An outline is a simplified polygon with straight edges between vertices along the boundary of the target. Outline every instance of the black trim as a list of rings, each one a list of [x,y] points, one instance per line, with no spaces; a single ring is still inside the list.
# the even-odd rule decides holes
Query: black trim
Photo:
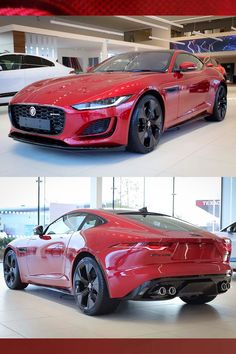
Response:
[[[169,87],[164,89],[165,92],[168,93],[173,93],[181,91],[180,90],[180,86],[176,85],[175,86]]]
[[[123,151],[125,150],[125,146],[106,146],[102,147],[94,146],[71,146],[61,141],[44,137],[40,137],[31,135],[14,132],[8,134],[9,137],[14,139],[14,140],[39,146],[48,148],[54,148],[62,150],[75,151],[110,151]]]
[[[133,300],[145,300],[143,301],[152,300],[150,301],[159,300],[168,300],[176,297],[197,295],[204,294],[213,296],[222,293],[226,292],[228,289],[224,291],[221,290],[220,286],[222,282],[230,283],[232,275],[231,271],[226,272],[228,273],[217,275],[198,275],[178,277],[160,278],[145,282],[136,288],[127,295],[124,299]],[[157,293],[158,289],[163,286],[167,288],[167,289],[173,285],[176,289],[176,295],[169,295],[168,293],[165,295],[161,295]]]

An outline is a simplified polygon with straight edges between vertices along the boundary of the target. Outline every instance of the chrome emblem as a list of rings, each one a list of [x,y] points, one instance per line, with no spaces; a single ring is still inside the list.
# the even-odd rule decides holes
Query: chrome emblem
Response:
[[[36,110],[34,106],[31,106],[29,110],[30,115],[33,117],[36,115]]]

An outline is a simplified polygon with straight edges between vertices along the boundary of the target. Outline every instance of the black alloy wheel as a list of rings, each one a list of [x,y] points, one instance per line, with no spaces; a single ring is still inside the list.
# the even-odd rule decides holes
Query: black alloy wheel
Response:
[[[107,313],[114,311],[119,304],[120,301],[117,299],[111,299],[109,296],[106,284],[101,270],[98,264],[94,259],[89,257],[85,257],[79,261],[74,273],[73,284],[76,303],[80,310],[84,313],[88,315],[99,315]]]
[[[11,289],[21,290],[26,288],[29,285],[21,282],[18,264],[15,252],[13,250],[9,250],[6,254],[4,260],[4,277],[6,285]]]
[[[136,106],[133,113],[131,120],[129,134],[129,140],[127,150],[134,152],[143,153],[147,153],[151,151],[155,148],[159,141],[162,134],[163,128],[163,114],[160,102],[155,96],[149,94],[142,97]]]
[[[206,120],[211,121],[220,121],[224,120],[226,114],[227,108],[227,92],[225,86],[221,85],[220,85],[216,93],[214,106],[212,115],[206,118]]]

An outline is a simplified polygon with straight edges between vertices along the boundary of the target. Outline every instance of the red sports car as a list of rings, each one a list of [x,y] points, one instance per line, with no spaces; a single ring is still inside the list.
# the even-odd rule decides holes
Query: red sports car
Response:
[[[12,241],[7,247],[4,255],[4,275],[7,286],[11,289],[25,289],[29,283],[55,288],[74,295],[78,306],[83,313],[90,315],[96,315],[110,312],[115,310],[121,300],[167,300],[179,297],[188,304],[203,304],[211,301],[219,294],[224,293],[230,288],[231,270],[229,263],[231,248],[231,242],[228,238],[223,239],[180,220],[166,215],[148,212],[146,207],[137,212],[131,211],[114,212],[102,210],[81,209],[73,211],[64,215],[52,223],[44,231],[42,226],[35,227],[35,236],[28,238]]]
[[[227,107],[227,88],[222,75],[212,68],[206,67],[196,56],[182,51],[165,50],[161,51],[134,52],[118,55],[109,59],[99,65],[91,72],[73,77],[69,77],[39,81],[27,87],[18,93],[12,100],[9,107],[9,113],[12,125],[9,136],[16,140],[40,145],[71,149],[96,149],[109,148],[118,149],[126,147],[130,151],[141,153],[147,153],[153,150],[157,144],[164,130],[194,118],[204,117],[208,120],[215,121],[220,121],[224,119]]]

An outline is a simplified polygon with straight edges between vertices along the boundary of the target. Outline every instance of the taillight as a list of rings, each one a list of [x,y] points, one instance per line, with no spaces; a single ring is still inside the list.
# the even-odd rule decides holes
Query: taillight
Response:
[[[113,245],[112,246],[112,247],[121,248],[143,249],[151,250],[162,251],[168,249],[169,249],[173,246],[173,242],[132,242],[128,243],[128,242],[126,243],[121,243]]]
[[[232,249],[232,243],[230,239],[228,238],[224,238],[223,241],[224,248],[226,252],[225,251],[224,260],[225,262],[229,262],[230,261],[230,257]]]

